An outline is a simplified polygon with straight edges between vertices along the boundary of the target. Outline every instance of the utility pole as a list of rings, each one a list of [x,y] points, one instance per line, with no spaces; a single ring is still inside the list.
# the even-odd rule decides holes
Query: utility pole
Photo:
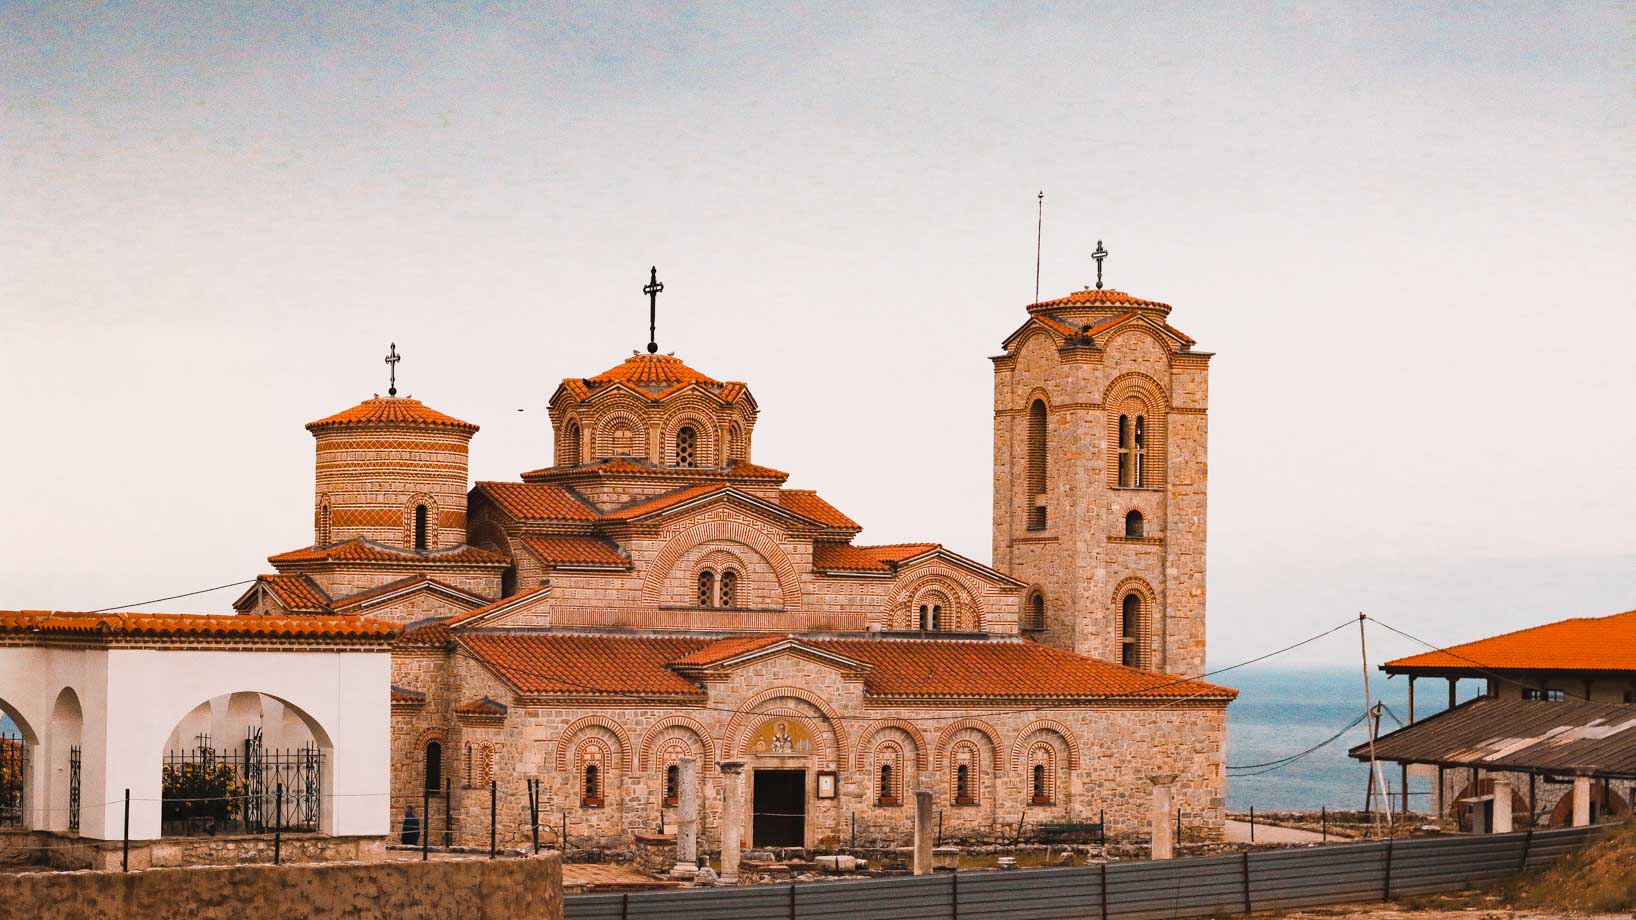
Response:
[[[1370,781],[1372,790],[1377,788],[1381,794],[1380,798],[1385,812],[1384,818],[1388,828],[1391,820],[1390,805],[1375,749],[1380,713],[1372,698],[1368,661],[1365,625],[1367,615],[1360,611],[1358,618],[1363,679],[1365,693],[1366,719],[1368,723],[1370,759]],[[1381,823],[1381,812],[1375,812],[1375,823],[1378,831]]]

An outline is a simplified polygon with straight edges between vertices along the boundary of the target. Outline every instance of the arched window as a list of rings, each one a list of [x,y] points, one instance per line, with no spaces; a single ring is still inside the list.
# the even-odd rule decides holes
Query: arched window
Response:
[[[600,767],[595,763],[585,765],[584,770],[582,798],[582,807],[597,807],[603,805],[602,790],[600,782]]]
[[[1046,608],[1043,593],[1039,591],[1033,591],[1029,597],[1023,628],[1027,630],[1043,630],[1046,625]]]
[[[728,446],[727,455],[730,459],[739,460],[747,460],[747,448],[742,427],[735,422],[730,424],[728,431]]]
[[[318,516],[317,535],[317,545],[322,546],[327,545],[331,542],[332,524],[332,515],[331,506],[327,496],[320,503]]]
[[[1131,539],[1140,539],[1144,537],[1144,523],[1142,514],[1137,509],[1128,511],[1125,517],[1125,537]]]
[[[931,608],[929,629],[932,631],[938,631],[943,628],[942,617],[942,609],[941,605],[934,604]]]
[[[1118,431],[1118,483],[1121,487],[1142,488],[1146,480],[1145,463],[1146,419],[1142,414],[1130,415],[1123,414],[1119,416]]]
[[[1043,764],[1035,764],[1032,768],[1032,788],[1031,804],[1049,804],[1049,799],[1046,792],[1046,782],[1045,768]]]
[[[610,750],[598,739],[589,739],[581,743],[576,757],[581,785],[581,807],[601,807],[604,803],[606,780],[605,772],[610,756]]]
[[[1142,598],[1133,592],[1124,596],[1121,605],[1120,635],[1122,664],[1132,667],[1141,667],[1139,640],[1141,636]]]
[[[715,589],[715,573],[707,569],[700,572],[698,576],[698,605],[702,607],[710,607],[715,605],[716,596]]]
[[[731,569],[726,569],[720,573],[720,606],[724,608],[731,608],[736,607],[736,590],[738,575],[736,571]]]
[[[693,467],[697,465],[697,432],[692,426],[684,426],[678,429],[676,436],[676,465],[680,467]]]
[[[484,742],[481,746],[478,753],[479,762],[477,780],[479,785],[487,785],[494,780],[494,749],[492,743]]]
[[[561,454],[562,465],[571,466],[578,465],[581,461],[581,428],[577,421],[572,420],[565,426]]]
[[[1036,743],[1031,749],[1029,754],[1030,770],[1030,805],[1050,805],[1055,803],[1056,752],[1048,743]]]
[[[679,764],[672,763],[666,769],[664,805],[668,807],[675,807],[679,802],[680,779],[679,775],[680,771]]]
[[[1047,412],[1044,400],[1036,400],[1029,406],[1027,429],[1026,500],[1027,514],[1027,529],[1032,530],[1044,530],[1047,525],[1047,511],[1044,502],[1048,486]]]
[[[957,805],[976,805],[979,800],[979,777],[980,759],[976,746],[968,740],[958,744],[952,752],[951,756],[955,765],[953,777],[953,802]]]
[[[880,766],[879,783],[879,790],[878,803],[884,805],[898,804],[898,800],[895,791],[893,768],[891,764],[884,764]]]
[[[471,742],[466,742],[464,748],[464,760],[463,785],[469,788],[473,785],[474,772],[473,746]]]
[[[415,507],[414,516],[414,533],[413,544],[415,550],[426,550],[428,546],[428,507],[423,504],[419,504]]]
[[[929,628],[929,605],[921,605],[919,608],[919,615],[917,623],[918,627],[922,632]]]
[[[428,742],[425,747],[424,788],[435,791],[441,789],[443,785],[442,772],[442,747],[439,741],[434,740]]]
[[[902,784],[903,750],[896,742],[888,740],[876,747],[875,760],[877,771],[877,804],[887,806],[900,805],[902,800]]]

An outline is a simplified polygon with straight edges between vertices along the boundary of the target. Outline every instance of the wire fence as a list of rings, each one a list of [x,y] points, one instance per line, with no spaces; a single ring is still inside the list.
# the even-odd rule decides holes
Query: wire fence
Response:
[[[19,734],[0,734],[0,827],[17,827],[23,824],[23,808],[25,800],[25,769],[27,762],[27,745]]]

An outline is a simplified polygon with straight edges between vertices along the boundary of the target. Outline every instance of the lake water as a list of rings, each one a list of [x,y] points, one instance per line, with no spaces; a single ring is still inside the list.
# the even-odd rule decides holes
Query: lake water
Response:
[[[1241,694],[1229,709],[1227,764],[1234,766],[1268,763],[1292,755],[1328,739],[1365,709],[1361,668],[1282,669],[1253,666],[1212,678],[1213,682],[1237,688]],[[1364,805],[1368,769],[1345,754],[1352,747],[1368,740],[1366,724],[1359,724],[1333,743],[1292,764],[1257,775],[1229,775],[1227,793],[1230,810],[1272,810],[1332,808],[1359,809]],[[1376,670],[1369,676],[1372,690],[1399,718],[1408,719],[1407,678],[1388,679]],[[1417,719],[1442,710],[1447,702],[1446,684],[1439,680],[1417,684]],[[1481,693],[1482,681],[1463,681],[1459,687],[1459,700],[1464,701]],[[1427,782],[1410,781],[1411,804],[1426,797],[1413,794],[1430,790]],[[1399,774],[1395,767],[1386,771],[1388,786],[1398,790]],[[1398,727],[1389,715],[1383,719],[1382,732]]]

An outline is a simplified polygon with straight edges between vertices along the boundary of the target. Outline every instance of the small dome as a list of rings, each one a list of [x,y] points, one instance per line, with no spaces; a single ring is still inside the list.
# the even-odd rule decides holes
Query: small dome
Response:
[[[654,391],[669,389],[675,386],[696,383],[714,387],[721,387],[721,382],[691,368],[680,359],[670,355],[638,354],[627,359],[620,364],[585,380],[593,384],[604,384],[617,382]]]
[[[1172,309],[1170,305],[1159,302],[1138,298],[1124,292],[1112,289],[1086,289],[1074,292],[1064,297],[1032,304],[1028,308],[1031,312],[1050,309],[1096,307],[1118,307],[1140,309],[1144,308],[1160,310],[1167,313]]]
[[[326,429],[407,426],[443,428],[475,433],[479,426],[455,418],[432,409],[415,399],[392,397],[385,398],[375,397],[337,414],[309,423],[304,427],[315,433]]]

